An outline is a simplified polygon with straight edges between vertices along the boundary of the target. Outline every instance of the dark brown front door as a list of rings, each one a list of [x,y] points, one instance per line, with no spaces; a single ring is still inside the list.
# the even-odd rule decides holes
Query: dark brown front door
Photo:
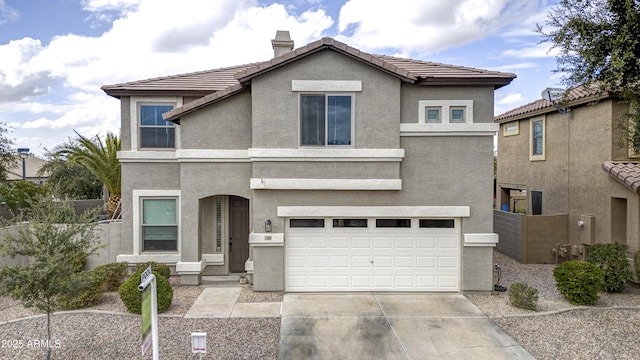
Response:
[[[249,228],[249,200],[244,198],[233,196],[229,196],[230,207],[229,232],[229,255],[230,257],[229,272],[244,272],[245,268],[245,263],[249,256],[249,246],[248,242]]]

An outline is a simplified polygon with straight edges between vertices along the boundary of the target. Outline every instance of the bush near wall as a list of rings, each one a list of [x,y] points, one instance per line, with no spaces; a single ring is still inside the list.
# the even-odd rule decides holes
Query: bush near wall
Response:
[[[141,314],[142,296],[142,292],[137,289],[141,279],[140,277],[144,269],[143,270],[134,272],[119,288],[118,290],[121,300],[129,312]],[[173,290],[167,278],[154,271],[153,272],[156,277],[157,291],[157,309],[158,313],[165,312],[170,306],[172,302]]]
[[[567,299],[571,304],[578,305],[592,305],[596,303],[599,297],[598,294],[602,289],[604,284],[604,272],[596,265],[586,261],[573,260],[565,262],[554,268],[553,272],[557,287],[561,295]]]
[[[84,308],[99,304],[102,300],[103,291],[102,290],[103,277],[101,273],[92,270],[90,271],[84,271],[74,274],[75,280],[87,285],[81,292],[70,292],[65,294],[60,297],[60,310],[70,310]]]
[[[629,247],[625,244],[614,243],[612,244],[593,244],[588,250],[586,260],[598,266],[604,273],[604,290],[609,293],[615,293],[622,292],[627,282],[633,280],[633,275],[630,269],[626,254]]]
[[[128,262],[118,262],[116,263],[109,263],[98,266],[93,270],[102,276],[102,291],[107,292],[117,291],[119,287],[123,282],[125,280],[128,273]]]

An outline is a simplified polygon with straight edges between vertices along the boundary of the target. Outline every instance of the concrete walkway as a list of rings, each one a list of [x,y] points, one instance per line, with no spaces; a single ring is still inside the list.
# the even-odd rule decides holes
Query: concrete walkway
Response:
[[[285,294],[284,298],[279,348],[279,359],[534,359],[531,355],[519,345],[476,307],[461,295],[405,294]]]
[[[237,300],[242,288],[241,286],[227,286],[223,287],[206,287],[186,314],[184,318],[228,318],[251,317],[280,317],[281,313],[281,302],[245,303],[238,303]]]

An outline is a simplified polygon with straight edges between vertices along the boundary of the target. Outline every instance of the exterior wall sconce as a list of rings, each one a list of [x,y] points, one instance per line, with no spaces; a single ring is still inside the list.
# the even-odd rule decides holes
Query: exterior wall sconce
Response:
[[[272,232],[272,223],[270,219],[268,219],[265,223],[265,232],[268,233]]]

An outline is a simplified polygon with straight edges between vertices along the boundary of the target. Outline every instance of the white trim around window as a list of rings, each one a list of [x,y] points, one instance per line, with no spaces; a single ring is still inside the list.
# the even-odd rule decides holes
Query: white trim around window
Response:
[[[530,119],[530,126],[529,149],[530,161],[541,161],[546,159],[545,155],[546,151],[546,118],[544,116]]]
[[[140,97],[132,96],[130,99],[130,120],[131,148],[134,152],[140,150],[139,145],[139,140],[140,136],[139,131],[139,124],[138,109],[140,104],[156,104],[160,105],[165,104],[170,104],[176,107],[181,107],[183,104],[183,97]],[[180,141],[179,126],[175,126],[175,149],[180,148]],[[157,151],[157,149],[150,148],[151,151]]]
[[[465,124],[463,123],[469,124],[473,123],[473,100],[418,100],[418,124],[430,123],[427,120],[427,109],[434,109],[438,108],[442,109],[440,112],[440,119],[439,123],[444,124]],[[463,117],[464,121],[452,121],[451,118],[453,109],[456,111],[463,110]]]
[[[292,80],[292,91],[295,92],[358,92],[362,91],[362,81],[352,80]]]
[[[503,136],[505,137],[510,136],[514,136],[519,134],[519,121],[513,121],[501,125],[503,129]]]
[[[132,194],[133,200],[132,208],[133,236],[133,255],[138,256],[142,254],[156,255],[173,254],[177,254],[179,259],[181,247],[181,241],[180,237],[181,229],[181,223],[180,208],[181,210],[180,198],[181,190],[133,190]],[[177,216],[177,224],[178,228],[177,233],[177,251],[165,253],[161,252],[143,252],[142,247],[141,226],[142,218],[141,199],[145,198],[176,198]]]

